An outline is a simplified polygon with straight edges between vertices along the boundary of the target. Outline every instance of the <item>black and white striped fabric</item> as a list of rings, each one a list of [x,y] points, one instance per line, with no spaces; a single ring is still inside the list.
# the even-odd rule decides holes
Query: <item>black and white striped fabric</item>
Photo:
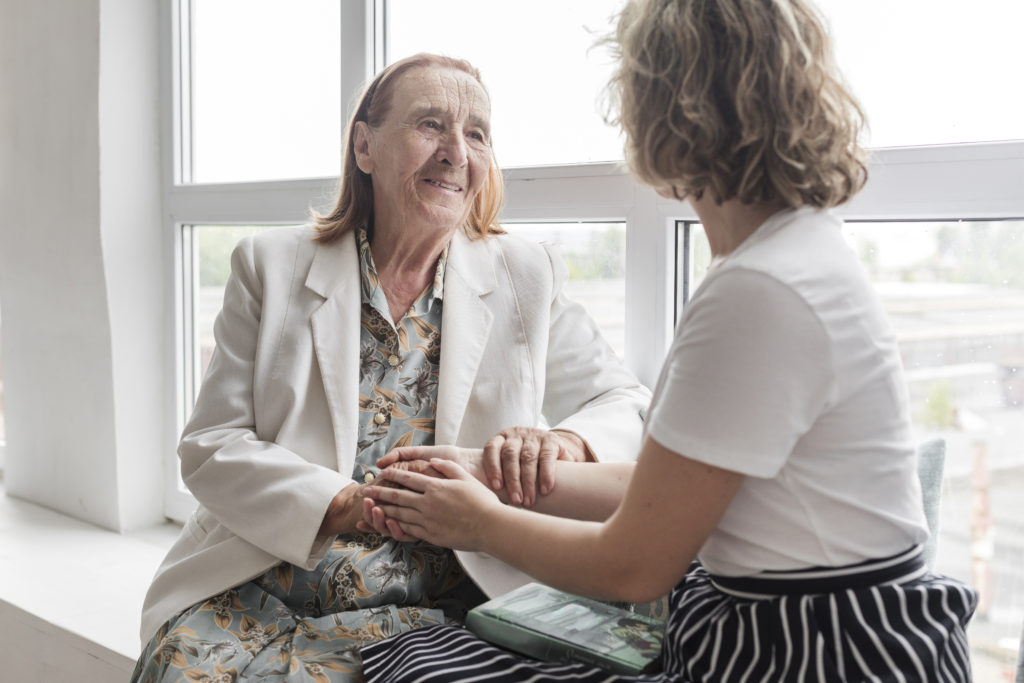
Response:
[[[959,582],[942,576],[927,575],[919,546],[892,557],[839,568],[819,568],[788,572],[770,572],[743,578],[710,576],[697,562],[672,593],[662,656],[663,673],[655,676],[632,677],[616,675],[579,663],[545,663],[524,658],[484,642],[463,628],[442,625],[402,634],[362,649],[365,680],[401,683],[451,681],[573,681],[583,683],[634,681],[915,681],[963,682],[972,679],[965,629],[978,601],[974,592]]]

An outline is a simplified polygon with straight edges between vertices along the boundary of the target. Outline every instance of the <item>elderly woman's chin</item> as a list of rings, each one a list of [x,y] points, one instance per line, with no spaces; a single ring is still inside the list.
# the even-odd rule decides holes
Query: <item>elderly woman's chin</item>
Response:
[[[442,201],[445,198],[436,198],[423,201],[419,213],[422,220],[422,227],[451,231],[464,223],[469,213],[471,206],[471,202],[464,202],[461,196],[455,200]]]

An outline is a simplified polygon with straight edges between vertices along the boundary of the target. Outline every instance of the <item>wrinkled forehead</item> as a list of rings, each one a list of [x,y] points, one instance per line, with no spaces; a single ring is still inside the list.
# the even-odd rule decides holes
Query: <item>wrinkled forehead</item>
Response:
[[[416,67],[403,74],[396,86],[393,114],[404,119],[420,111],[428,111],[446,115],[456,120],[489,126],[490,114],[490,101],[487,93],[477,79],[465,72],[457,69],[437,66]]]

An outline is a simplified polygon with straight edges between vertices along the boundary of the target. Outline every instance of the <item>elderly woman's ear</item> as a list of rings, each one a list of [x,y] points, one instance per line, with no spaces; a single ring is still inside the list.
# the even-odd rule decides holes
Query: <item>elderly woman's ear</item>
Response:
[[[373,159],[371,151],[372,132],[366,122],[359,121],[355,123],[353,130],[353,150],[357,166],[363,173],[372,174],[373,166]]]

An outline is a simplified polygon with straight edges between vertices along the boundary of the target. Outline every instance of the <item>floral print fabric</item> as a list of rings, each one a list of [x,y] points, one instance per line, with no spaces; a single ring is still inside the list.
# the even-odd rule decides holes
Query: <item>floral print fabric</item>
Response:
[[[283,562],[255,579],[189,608],[165,624],[146,646],[132,679],[141,683],[234,683],[238,681],[310,681],[318,683],[362,680],[359,647],[388,636],[424,626],[463,619],[468,608],[486,599],[464,573],[451,551],[422,543],[403,543],[375,534],[339,535],[323,560],[311,572]],[[432,282],[395,326],[392,322],[385,294],[377,275],[365,229],[356,233],[360,264],[362,300],[359,405],[359,436],[353,480],[368,483],[380,472],[374,463],[395,446],[433,444],[440,357],[441,311],[447,247],[440,257]]]
[[[372,480],[379,472],[374,463],[394,447],[415,445],[433,445],[440,360],[442,298],[447,249],[440,255],[432,286],[428,286],[395,326],[392,322],[386,297],[377,275],[365,229],[357,233],[362,290],[361,338],[360,342],[359,437],[353,479],[363,482]]]
[[[327,555],[311,572],[284,562],[251,581],[195,605],[163,625],[140,657],[132,682],[234,683],[244,681],[336,683],[362,680],[358,648],[388,636],[429,625],[463,621],[467,608],[483,599],[450,551],[423,543],[399,543],[376,534],[356,534],[338,538]]]

